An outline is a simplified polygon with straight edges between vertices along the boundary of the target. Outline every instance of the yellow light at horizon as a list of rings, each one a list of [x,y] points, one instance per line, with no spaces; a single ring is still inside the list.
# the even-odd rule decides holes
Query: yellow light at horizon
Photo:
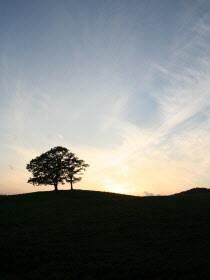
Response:
[[[128,184],[111,184],[107,186],[106,187],[107,191],[121,194],[131,194],[132,187],[131,189],[130,189]]]

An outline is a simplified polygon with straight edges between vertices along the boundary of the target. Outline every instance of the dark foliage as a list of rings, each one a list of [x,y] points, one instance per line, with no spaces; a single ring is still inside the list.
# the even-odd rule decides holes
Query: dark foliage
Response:
[[[84,162],[84,160],[81,160],[76,157],[72,158],[67,158],[66,161],[66,165],[67,167],[65,173],[65,177],[67,182],[70,182],[71,190],[73,190],[73,184],[77,182],[81,181],[81,177],[78,177],[78,176],[83,174],[83,173],[89,165]]]
[[[73,183],[80,181],[82,177],[77,177],[74,175],[82,175],[82,171],[84,171],[89,165],[84,163],[84,161],[77,158],[74,153],[72,153],[66,148],[59,146],[57,146],[35,158],[31,160],[29,164],[27,164],[26,169],[31,172],[32,172],[33,176],[32,178],[29,178],[28,183],[32,183],[34,185],[53,185],[56,191],[58,190],[58,183],[64,184],[64,182],[71,182],[71,189],[73,189]]]

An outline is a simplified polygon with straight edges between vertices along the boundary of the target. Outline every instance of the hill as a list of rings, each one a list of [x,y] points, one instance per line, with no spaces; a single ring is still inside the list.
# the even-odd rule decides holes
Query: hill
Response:
[[[210,212],[210,197],[209,193],[196,196],[139,197],[99,192],[74,190],[76,191],[40,192],[21,195],[0,196],[0,227],[1,231],[0,248],[0,279],[87,279],[185,279],[208,279],[210,271],[209,265],[210,253],[210,226],[209,222]]]
[[[206,188],[194,188],[186,191],[184,191],[180,193],[177,194],[179,195],[192,195],[197,194],[195,195],[204,194],[210,194],[210,189]]]

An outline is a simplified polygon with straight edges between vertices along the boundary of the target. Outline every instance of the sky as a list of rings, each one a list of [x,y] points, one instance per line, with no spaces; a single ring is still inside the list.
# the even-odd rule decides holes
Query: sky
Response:
[[[168,195],[196,187],[210,187],[210,3],[206,0],[60,0],[0,0],[0,184],[0,194],[13,194],[40,191],[53,190],[53,186],[34,186],[26,182],[32,174],[25,169],[30,160],[56,146],[62,146],[67,148],[90,165],[80,182],[74,186],[79,189],[105,191],[144,196],[153,195]],[[69,185],[61,185],[58,189],[70,189]]]

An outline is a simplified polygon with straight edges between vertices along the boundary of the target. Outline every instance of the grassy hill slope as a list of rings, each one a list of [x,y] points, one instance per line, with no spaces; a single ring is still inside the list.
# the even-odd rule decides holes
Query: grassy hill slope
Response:
[[[75,190],[76,191],[44,192],[10,196],[0,196],[0,279],[27,279],[147,279],[209,279],[210,271],[209,263],[210,257],[210,194],[158,197],[137,197],[107,193]]]

